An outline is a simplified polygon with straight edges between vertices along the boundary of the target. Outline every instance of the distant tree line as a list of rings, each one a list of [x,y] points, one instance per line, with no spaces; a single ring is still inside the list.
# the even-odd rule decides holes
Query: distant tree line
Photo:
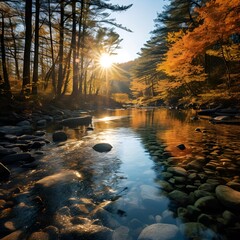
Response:
[[[173,104],[187,99],[193,101],[201,97],[206,99],[218,96],[221,97],[236,97],[240,100],[240,0],[170,0],[163,12],[159,13],[155,21],[155,27],[151,34],[151,38],[144,46],[141,50],[140,56],[136,61],[136,65],[132,71],[132,76],[131,89],[137,103],[149,104],[164,103]]]
[[[0,1],[0,42],[1,46],[0,51],[0,94],[10,95],[20,92],[23,96],[36,95],[40,92],[50,94],[56,98],[60,97],[65,94],[69,94],[73,96],[82,96],[88,94],[97,94],[102,91],[104,91],[102,71],[99,65],[99,57],[104,53],[112,54],[118,47],[121,41],[120,37],[115,31],[116,27],[130,31],[121,25],[115,22],[115,19],[111,19],[111,12],[127,10],[131,5],[124,6],[114,5],[106,0],[43,0],[9,1]]]

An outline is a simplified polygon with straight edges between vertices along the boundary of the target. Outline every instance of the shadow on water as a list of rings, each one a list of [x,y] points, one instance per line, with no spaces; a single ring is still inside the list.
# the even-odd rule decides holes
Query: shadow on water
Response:
[[[38,168],[17,179],[18,185],[28,192],[24,196],[33,201],[40,196],[42,202],[40,210],[33,206],[34,212],[28,218],[24,218],[24,209],[20,208],[22,215],[17,220],[25,219],[24,222],[31,218],[28,227],[34,226],[35,231],[53,226],[60,231],[60,239],[100,239],[128,240],[159,239],[158,235],[166,235],[164,239],[237,239],[240,222],[239,216],[235,215],[233,210],[224,206],[216,196],[215,190],[217,186],[229,184],[235,188],[240,186],[239,170],[240,154],[240,129],[236,126],[215,126],[203,120],[192,121],[193,112],[161,109],[134,109],[122,110],[100,112],[94,116],[92,129],[83,126],[72,129],[65,128],[69,138],[67,142],[59,144],[54,144],[46,149],[47,153],[41,160]],[[94,151],[93,146],[98,143],[110,143],[113,147],[111,151],[102,153]],[[16,229],[22,228],[24,224],[20,225]]]

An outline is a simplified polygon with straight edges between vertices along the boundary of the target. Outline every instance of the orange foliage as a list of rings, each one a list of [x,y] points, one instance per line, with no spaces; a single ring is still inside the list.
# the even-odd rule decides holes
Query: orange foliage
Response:
[[[202,19],[203,23],[192,31],[186,32],[184,36],[181,32],[170,35],[168,41],[172,44],[166,55],[166,61],[158,65],[158,70],[163,70],[169,75],[186,82],[204,80],[205,76],[202,65],[196,65],[196,58],[212,46],[217,43],[223,44],[232,34],[240,32],[240,5],[239,0],[213,0],[208,2],[205,6],[196,10],[199,15],[199,21]],[[174,35],[176,40],[174,42]],[[180,39],[179,36],[182,36]]]

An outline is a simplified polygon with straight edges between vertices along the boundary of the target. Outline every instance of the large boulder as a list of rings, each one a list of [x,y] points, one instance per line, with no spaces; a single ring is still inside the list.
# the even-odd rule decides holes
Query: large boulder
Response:
[[[226,207],[233,210],[240,211],[240,192],[233,189],[227,186],[221,185],[220,185],[216,188],[215,192],[217,197],[222,204]]]
[[[172,224],[167,224],[157,223],[148,226],[143,229],[138,238],[138,240],[169,240],[176,239],[177,235],[179,230],[177,226]]]
[[[46,177],[36,182],[33,190],[41,197],[46,206],[47,210],[48,211],[52,212],[54,211],[70,198],[75,196],[81,190],[82,184],[81,182],[82,178],[80,174],[76,171],[70,170],[66,170],[59,173],[49,176]]]

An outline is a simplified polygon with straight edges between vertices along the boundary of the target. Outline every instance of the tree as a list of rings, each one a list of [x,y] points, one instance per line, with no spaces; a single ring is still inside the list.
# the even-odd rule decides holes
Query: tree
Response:
[[[24,53],[23,72],[22,92],[24,95],[25,93],[29,94],[30,92],[30,72],[31,56],[31,52],[32,32],[32,0],[26,0],[25,3],[25,42]]]

